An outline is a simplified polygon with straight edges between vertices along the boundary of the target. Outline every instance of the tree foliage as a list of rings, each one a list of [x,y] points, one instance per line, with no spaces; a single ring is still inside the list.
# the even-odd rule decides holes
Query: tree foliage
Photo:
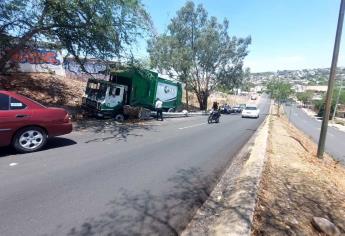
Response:
[[[31,0],[2,0],[0,3],[0,49],[2,54],[0,61],[0,72],[4,72],[12,56],[16,53],[24,48],[31,47],[37,42],[46,42],[55,47],[59,47],[65,50],[76,58],[78,62],[82,63],[81,58],[92,57],[100,59],[110,59],[121,56],[126,48],[134,42],[138,36],[150,29],[151,25],[150,17],[143,7],[139,0]]]
[[[229,22],[225,19],[220,23],[216,17],[209,17],[205,8],[201,5],[195,6],[194,2],[188,1],[176,14],[171,20],[166,33],[157,36],[148,42],[148,50],[153,67],[158,68],[160,72],[167,72],[173,75],[186,84],[188,88],[196,93],[201,109],[207,109],[207,100],[211,92],[219,85],[225,86],[229,88],[237,86],[241,83],[243,62],[248,53],[247,47],[251,42],[251,37],[239,38],[229,35]]]
[[[278,116],[280,113],[280,107],[282,103],[283,102],[287,100],[293,93],[292,87],[290,83],[278,79],[274,79],[270,81],[269,81],[267,85],[267,91],[273,99],[277,102],[278,106]]]
[[[332,117],[334,109],[335,109],[337,98],[339,94],[339,98],[338,104],[345,105],[345,90],[344,88],[336,87],[334,89],[332,97],[330,118]],[[317,111],[318,112],[318,116],[322,117],[325,109],[326,98],[326,94],[324,94],[321,100],[314,101],[314,107]]]
[[[296,94],[297,99],[303,103],[305,105],[306,105],[312,101],[313,93],[309,91],[304,91],[306,92],[301,92]]]

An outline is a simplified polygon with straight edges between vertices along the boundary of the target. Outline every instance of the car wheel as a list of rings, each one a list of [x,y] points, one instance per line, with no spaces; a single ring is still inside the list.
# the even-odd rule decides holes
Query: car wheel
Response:
[[[22,129],[17,132],[13,140],[13,147],[18,151],[23,153],[27,153],[37,151],[41,149],[46,143],[47,139],[47,135],[45,131],[42,129],[38,127],[29,127]]]

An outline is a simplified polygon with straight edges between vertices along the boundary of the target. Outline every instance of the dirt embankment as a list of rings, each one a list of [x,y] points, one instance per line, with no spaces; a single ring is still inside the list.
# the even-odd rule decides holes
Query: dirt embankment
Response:
[[[78,80],[73,79],[69,79],[56,75],[49,74],[45,73],[31,73],[33,74],[26,73],[18,74],[6,75],[0,75],[0,89],[14,91],[18,93],[33,99],[45,105],[63,107],[67,109],[72,112],[79,108],[81,101],[83,95],[85,90],[86,82]]]
[[[269,136],[268,158],[261,183],[261,187],[254,217],[253,235],[325,235],[320,233],[312,226],[311,222],[313,217],[322,217],[327,219],[334,223],[340,231],[341,235],[345,235],[345,168],[340,164],[327,155],[323,160],[317,159],[316,154],[317,148],[315,144],[300,131],[288,123],[286,119],[272,116],[270,131]]]

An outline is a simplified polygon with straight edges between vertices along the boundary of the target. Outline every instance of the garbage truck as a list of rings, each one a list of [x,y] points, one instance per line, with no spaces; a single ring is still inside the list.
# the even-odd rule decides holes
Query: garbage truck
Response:
[[[123,106],[128,105],[135,107],[141,107],[152,110],[155,108],[155,103],[158,98],[163,102],[163,111],[176,110],[181,105],[182,93],[182,87],[180,83],[160,78],[157,73],[149,70],[133,68],[127,68],[125,69],[117,70],[110,73],[109,81],[92,78],[88,79],[86,89],[82,101],[82,106],[85,111],[99,117],[113,117],[117,120],[123,120],[125,117],[123,113]]]

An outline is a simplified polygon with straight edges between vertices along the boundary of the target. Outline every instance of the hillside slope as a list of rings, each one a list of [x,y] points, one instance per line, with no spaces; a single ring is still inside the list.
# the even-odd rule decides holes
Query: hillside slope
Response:
[[[31,73],[33,74],[23,73],[22,74],[16,73],[18,74],[4,75],[0,75],[0,90],[5,90],[14,91],[18,93],[28,97],[45,105],[50,106],[54,106],[63,107],[69,110],[75,110],[80,106],[82,97],[84,93],[86,82],[81,81],[72,79],[68,79],[61,76],[43,73]]]

